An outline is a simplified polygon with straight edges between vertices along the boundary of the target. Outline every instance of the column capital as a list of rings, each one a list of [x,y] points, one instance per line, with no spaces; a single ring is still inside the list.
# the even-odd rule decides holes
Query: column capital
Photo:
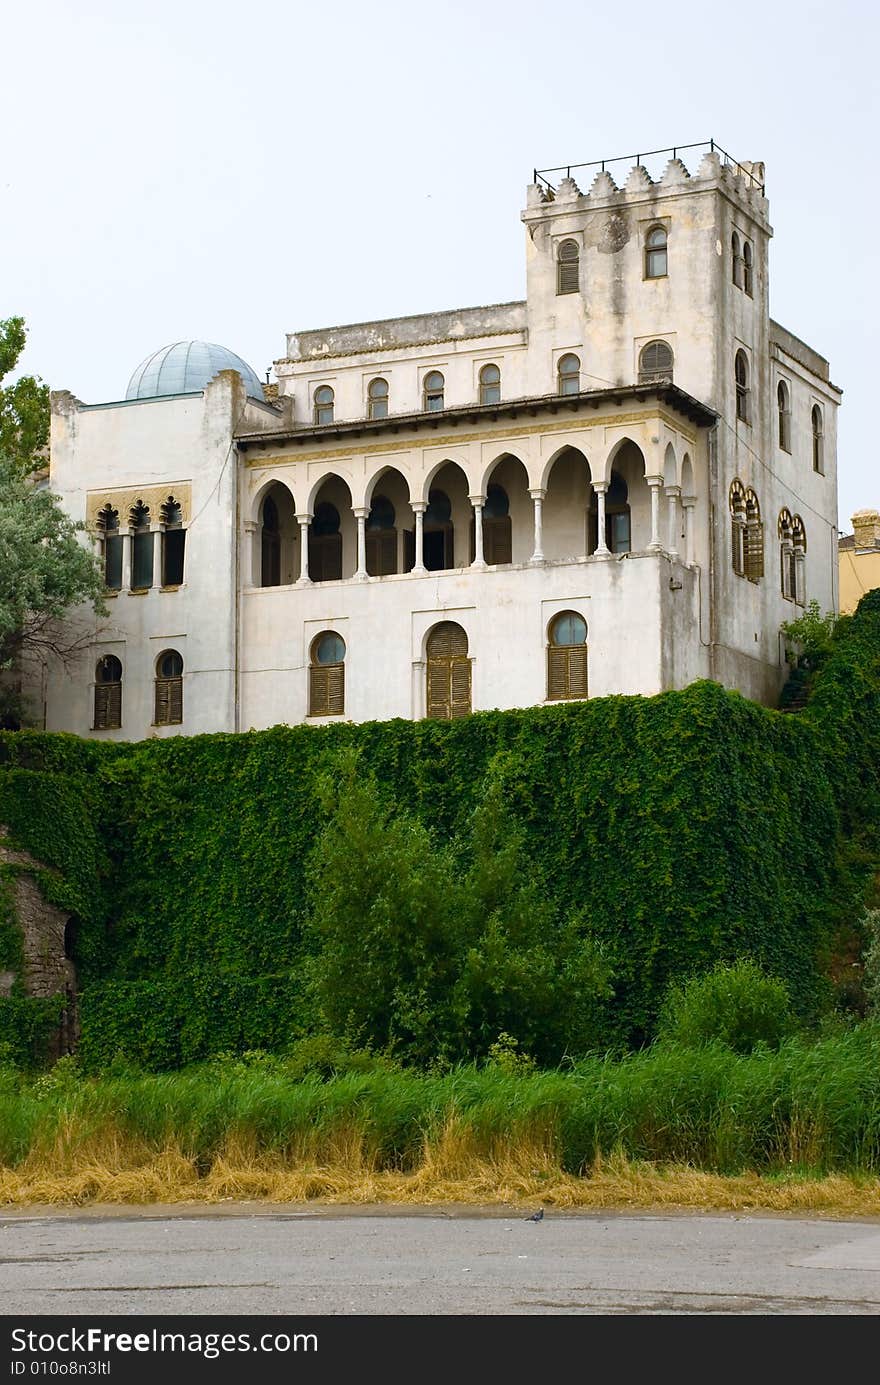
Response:
[[[546,488],[542,488],[529,488],[529,496],[534,500],[543,500],[546,496]]]
[[[591,481],[592,488],[596,493],[606,494],[609,488],[609,482],[602,480]]]
[[[296,513],[296,521],[302,526],[310,524],[313,517],[311,513]]]
[[[353,513],[357,520],[362,520],[361,519],[365,520],[369,517],[370,509],[369,507],[362,507],[353,507]]]
[[[471,494],[468,498],[473,507],[485,505],[486,497],[484,494]]]
[[[411,508],[415,514],[425,514],[427,507],[427,502],[420,500],[413,500],[409,503]]]
[[[675,484],[665,486],[665,493],[668,498],[681,498],[681,487]]]
[[[661,487],[664,483],[664,478],[662,474],[646,474],[645,479],[647,484],[651,487]]]
[[[681,500],[682,506],[685,508],[694,508],[697,502],[697,497],[692,495],[682,495]]]
[[[242,525],[243,531],[246,533],[252,534],[256,532],[259,527],[260,527],[256,521],[252,520],[243,520]]]

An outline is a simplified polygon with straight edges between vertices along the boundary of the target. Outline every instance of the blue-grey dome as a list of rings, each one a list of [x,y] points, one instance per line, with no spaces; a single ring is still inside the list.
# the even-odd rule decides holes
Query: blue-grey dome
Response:
[[[142,399],[202,391],[219,371],[227,369],[236,370],[242,376],[248,396],[262,400],[264,396],[263,388],[254,370],[236,354],[221,345],[199,341],[179,341],[163,347],[145,359],[132,374],[126,390],[125,399]]]

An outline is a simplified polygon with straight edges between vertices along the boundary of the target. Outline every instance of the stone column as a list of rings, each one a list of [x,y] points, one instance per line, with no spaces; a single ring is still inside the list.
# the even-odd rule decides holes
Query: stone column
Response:
[[[354,509],[357,525],[357,566],[353,577],[357,580],[365,580],[368,576],[366,564],[366,521],[370,511],[366,508],[360,507]]]
[[[241,568],[240,581],[242,586],[256,586],[254,566],[255,561],[254,546],[255,535],[259,527],[255,521],[243,521],[243,528],[241,558]]]
[[[681,493],[680,486],[667,486],[665,492],[668,503],[668,551],[672,557],[678,558],[678,503]]]
[[[543,540],[542,517],[542,511],[543,501],[546,495],[546,489],[537,488],[529,490],[534,506],[534,550],[529,562],[536,564],[544,563],[544,556],[542,544]]]
[[[610,555],[606,539],[606,513],[605,508],[606,494],[608,487],[606,482],[594,482],[592,487],[597,497],[597,546],[595,551],[596,555]]]
[[[427,506],[425,501],[412,501],[411,507],[415,515],[416,528],[415,533],[415,561],[412,571],[418,574],[426,573],[424,562],[423,527],[424,516]]]
[[[688,496],[682,498],[685,536],[685,561],[687,566],[693,566],[695,561],[695,523],[694,512],[697,498]]]
[[[474,531],[475,539],[474,550],[474,558],[471,566],[475,568],[481,568],[485,567],[483,540],[483,531],[482,524],[485,499],[484,495],[475,495],[469,497],[474,513]]]
[[[311,585],[311,580],[309,575],[308,558],[308,540],[309,528],[312,516],[308,514],[297,514],[296,518],[300,528],[301,552],[300,575],[296,585]]]
[[[153,538],[152,588],[159,588],[162,584],[162,551],[161,547],[162,539],[162,529],[160,525],[154,524],[150,526]]]
[[[647,476],[646,480],[651,492],[651,539],[649,545],[649,551],[662,551],[662,543],[660,537],[660,491],[663,484],[663,476]]]
[[[132,531],[129,529],[122,532],[122,565],[121,590],[130,590],[131,586],[132,560]]]

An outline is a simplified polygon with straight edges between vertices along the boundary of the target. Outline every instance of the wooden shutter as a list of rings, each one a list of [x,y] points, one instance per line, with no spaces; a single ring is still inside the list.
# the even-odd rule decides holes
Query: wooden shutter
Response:
[[[588,695],[587,676],[587,648],[586,644],[572,647],[567,650],[569,658],[569,697],[574,698],[584,698]]]
[[[179,676],[165,679],[157,677],[155,685],[155,711],[154,724],[159,725],[178,724],[182,722],[183,686],[182,677]]]
[[[397,529],[372,532],[366,535],[366,553],[367,573],[372,576],[391,575],[397,572]]]
[[[315,665],[310,668],[310,683],[309,716],[340,715],[344,713],[344,663],[330,665]]]
[[[471,664],[468,656],[454,656],[451,660],[451,673],[450,680],[451,690],[450,717],[455,718],[469,715],[471,711]]]
[[[732,518],[732,564],[734,572],[738,575],[745,575],[744,562],[744,526],[738,519]]]
[[[95,689],[94,729],[106,729],[117,728],[121,726],[121,704],[122,686],[120,682],[109,684],[96,684]]]
[[[569,678],[568,649],[551,645],[548,649],[548,685],[547,696],[548,700],[561,700],[569,697]]]
[[[745,575],[751,581],[756,582],[764,576],[764,547],[763,522],[756,520],[750,522],[745,529],[744,539],[745,545]]]
[[[309,577],[314,581],[342,580],[342,536],[338,533],[334,534],[309,536]]]
[[[448,659],[429,658],[427,668],[427,715],[431,718],[449,719],[451,708],[451,692],[449,672],[449,663]]]
[[[501,516],[484,520],[484,554],[485,560],[489,565],[506,564],[512,562],[512,530],[510,516]]]

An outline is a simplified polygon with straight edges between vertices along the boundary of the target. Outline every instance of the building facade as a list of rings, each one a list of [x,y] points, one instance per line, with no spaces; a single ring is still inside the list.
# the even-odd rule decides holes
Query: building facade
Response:
[[[90,619],[88,649],[76,669],[45,668],[37,697],[47,727],[121,739],[324,721],[440,717],[616,693],[653,694],[706,677],[773,704],[786,673],[780,627],[810,598],[837,609],[836,416],[840,392],[830,381],[827,361],[769,318],[768,249],[771,233],[761,164],[737,164],[712,145],[697,153],[692,174],[674,153],[656,180],[637,162],[617,185],[603,165],[574,176],[534,175],[525,208],[526,296],[524,301],[290,334],[270,387],[230,352],[202,343],[177,343],[137,368],[124,401],[87,406],[63,391],[53,395],[51,485],[103,553],[110,616]]]
[[[853,614],[863,594],[880,586],[880,511],[869,509],[856,511],[851,520],[853,532],[839,539],[839,608],[841,614]]]

